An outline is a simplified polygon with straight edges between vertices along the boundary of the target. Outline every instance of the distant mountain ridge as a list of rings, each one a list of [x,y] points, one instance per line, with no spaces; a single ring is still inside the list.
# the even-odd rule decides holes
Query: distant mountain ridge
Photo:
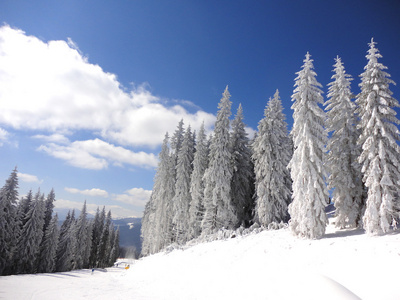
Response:
[[[113,220],[114,226],[119,226],[120,232],[120,247],[130,247],[134,246],[136,248],[136,252],[140,253],[141,249],[141,218],[125,218],[123,219]]]

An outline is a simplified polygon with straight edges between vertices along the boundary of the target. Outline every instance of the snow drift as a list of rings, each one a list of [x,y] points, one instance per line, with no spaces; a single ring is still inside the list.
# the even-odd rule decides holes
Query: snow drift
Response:
[[[274,230],[201,244],[183,249],[177,249],[168,253],[164,252],[134,261],[130,261],[130,268],[125,271],[123,262],[119,267],[108,268],[108,272],[95,272],[91,275],[91,270],[79,270],[62,273],[6,276],[0,278],[0,298],[7,299],[190,299],[387,299],[400,299],[400,292],[397,273],[400,268],[400,230],[385,236],[369,237],[361,230],[337,230],[330,224],[323,239],[317,240],[305,240],[294,238],[288,229]]]

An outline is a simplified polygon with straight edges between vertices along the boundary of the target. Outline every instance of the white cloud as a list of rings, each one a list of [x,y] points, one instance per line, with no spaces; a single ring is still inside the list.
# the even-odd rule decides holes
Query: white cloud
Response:
[[[54,157],[67,161],[67,163],[73,166],[88,169],[100,170],[108,167],[110,163],[117,166],[121,166],[127,164],[143,167],[157,167],[157,158],[153,153],[138,152],[134,152],[124,148],[110,144],[99,139],[93,139],[95,140],[77,141],[73,142],[67,145],[59,145],[54,143],[50,143],[45,145],[41,145],[38,149]]]
[[[80,148],[73,145],[64,146],[52,143],[45,145],[41,145],[37,150],[42,151],[56,158],[64,160],[69,164],[76,167],[87,169],[99,170],[104,169],[108,167],[108,162],[103,158],[97,158],[93,156],[85,150]]]
[[[17,173],[19,180],[20,180],[24,182],[32,183],[36,183],[40,184],[43,183],[43,180],[39,180],[37,176],[29,174],[23,173],[19,173],[19,172]]]
[[[1,146],[4,144],[2,143],[7,141],[9,137],[9,133],[5,130],[1,128],[0,129],[0,146]]]
[[[53,134],[51,135],[36,135],[32,136],[32,138],[39,139],[49,143],[67,144],[70,143],[69,139],[63,135],[61,134]]]
[[[184,119],[186,123],[196,130],[204,120],[206,128],[211,128],[215,120],[214,115],[201,111],[191,114],[181,104],[170,107],[163,105],[161,99],[153,95],[141,85],[128,94],[121,86],[115,75],[104,71],[100,66],[91,64],[82,55],[72,40],[44,42],[33,36],[27,36],[23,31],[11,28],[7,25],[0,27],[0,122],[16,129],[45,130],[53,134],[66,131],[89,130],[105,139],[127,146],[142,146],[155,147],[160,145],[166,131],[173,132],[180,119]],[[96,159],[91,164],[104,167],[105,161]],[[52,149],[60,156],[69,156],[58,149]]]
[[[96,196],[101,197],[108,197],[108,192],[104,190],[96,188],[81,190],[75,188],[71,188],[65,187],[64,190],[70,193],[75,194],[79,194],[96,197]]]
[[[257,131],[250,127],[245,127],[245,130],[248,135],[248,137],[250,140],[254,138],[257,132]]]
[[[150,198],[152,191],[150,190],[145,190],[142,188],[133,188],[129,190],[128,190],[123,194],[113,195],[113,200],[119,201],[125,203],[130,204],[144,208],[145,205]]]
[[[106,212],[107,211],[111,210],[112,218],[116,218],[137,217],[142,217],[142,211],[137,211],[133,209],[129,209],[116,205],[105,205]],[[54,202],[55,206],[55,211],[57,211],[57,207],[59,209],[68,209],[73,210],[71,209],[81,210],[83,206],[83,203],[69,200],[62,199],[58,199]],[[95,215],[98,207],[102,210],[103,205],[91,204],[87,203],[87,212],[90,214]]]

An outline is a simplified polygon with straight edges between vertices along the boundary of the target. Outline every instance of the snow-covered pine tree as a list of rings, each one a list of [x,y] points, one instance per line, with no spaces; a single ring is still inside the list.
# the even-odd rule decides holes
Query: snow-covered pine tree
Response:
[[[159,163],[155,177],[155,181],[153,189],[152,198],[155,208],[154,223],[154,242],[149,253],[156,253],[172,242],[172,220],[173,216],[172,205],[172,201],[175,191],[175,174],[173,158],[170,154],[168,144],[169,140],[168,133],[166,133],[163,143],[161,151],[159,155]]]
[[[324,111],[318,106],[323,104],[322,92],[320,89],[321,85],[316,79],[316,75],[310,54],[307,53],[301,71],[295,73],[298,75],[295,81],[295,89],[291,100],[295,102],[292,106],[294,123],[292,129],[292,133],[294,141],[294,153],[289,165],[293,182],[293,201],[289,206],[289,213],[291,217],[290,228],[294,235],[301,237],[312,239],[320,238],[325,232],[327,221],[325,210],[328,200],[328,193],[324,178],[326,175],[324,164],[324,147],[327,141],[327,133],[324,128],[324,124],[326,117]]]
[[[203,204],[204,194],[204,183],[203,179],[204,173],[208,165],[208,144],[205,133],[204,122],[203,122],[197,137],[196,146],[196,151],[194,155],[193,167],[193,171],[191,176],[190,191],[191,197],[192,199],[190,204],[189,213],[188,240],[198,237],[201,233],[201,222],[203,218],[204,214],[204,208]]]
[[[240,103],[237,112],[237,113],[232,123],[232,132],[230,138],[230,146],[232,153],[232,165],[233,171],[231,185],[231,192],[232,202],[236,212],[237,222],[236,226],[244,225],[249,227],[252,216],[252,212],[254,208],[253,202],[254,186],[254,167],[251,158],[252,153],[249,144],[250,142],[245,129],[244,119],[242,106]]]
[[[30,190],[27,195],[20,200],[18,204],[17,211],[18,220],[21,231],[22,229],[22,228],[24,224],[24,218],[25,216],[28,212],[33,200],[33,195],[32,190]]]
[[[76,239],[75,262],[75,269],[81,269],[89,266],[89,262],[92,240],[92,234],[89,230],[89,222],[87,218],[87,214],[86,201],[85,201],[83,206],[79,217],[76,223]]]
[[[204,204],[205,212],[202,222],[202,230],[204,234],[210,234],[215,231],[223,228],[230,229],[234,228],[237,222],[236,212],[232,203],[231,194],[232,166],[232,156],[230,146],[230,136],[229,131],[230,123],[229,118],[231,114],[231,104],[229,91],[227,86],[219,103],[218,108],[217,119],[215,125],[214,134],[210,145],[209,164],[204,174],[205,188]]]
[[[68,212],[67,216],[61,227],[60,232],[59,241],[57,249],[56,271],[59,272],[71,271],[74,267],[74,260],[76,239],[75,228],[75,212],[73,209],[72,213]]]
[[[17,243],[14,261],[17,273],[23,273],[30,274],[36,272],[36,264],[40,250],[40,246],[43,236],[44,214],[45,210],[44,205],[44,195],[41,196],[40,189],[36,194],[28,212],[24,218],[24,225],[21,231],[21,235]]]
[[[154,243],[154,225],[155,219],[154,221],[155,210],[153,198],[153,193],[152,193],[148,202],[146,203],[145,208],[143,213],[141,231],[142,246],[141,251],[141,256],[146,256],[150,254],[150,250],[152,246]]]
[[[359,124],[361,134],[358,142],[362,147],[362,152],[359,158],[359,162],[362,166],[363,180],[368,190],[365,213],[363,218],[364,228],[368,234],[374,235],[389,232],[391,223],[398,221],[399,214],[396,210],[396,202],[399,195],[400,173],[400,149],[397,143],[399,139],[399,131],[396,125],[400,123],[393,108],[400,106],[398,101],[392,95],[389,85],[394,84],[388,73],[384,71],[387,67],[377,61],[382,57],[375,45],[376,44],[371,38],[370,48],[366,56],[368,63],[364,68],[364,72],[360,75],[361,79],[360,87],[361,91],[356,100],[358,107],[358,113],[361,120]]]
[[[55,216],[51,219],[49,224],[46,229],[43,240],[40,247],[40,255],[39,253],[37,272],[40,273],[47,273],[54,272],[55,268],[57,249],[59,238],[58,220],[58,216],[56,213]]]
[[[178,156],[178,154],[183,142],[184,137],[184,133],[185,131],[183,125],[184,127],[184,123],[182,118],[178,124],[177,128],[171,138],[171,156],[175,157],[174,158],[174,163],[176,167]]]
[[[287,222],[289,218],[288,211],[288,206],[291,201],[291,182],[290,173],[287,167],[292,156],[292,149],[287,127],[286,117],[283,113],[283,109],[278,89],[272,100],[271,97],[264,111],[264,118],[259,122],[257,135],[253,143],[253,156],[256,181],[255,185],[256,193],[255,222],[266,227],[273,223]]]
[[[363,186],[361,178],[361,169],[357,160],[360,153],[359,148],[357,145],[358,132],[356,128],[355,105],[351,100],[352,96],[350,85],[352,79],[350,75],[346,73],[344,66],[340,58],[335,58],[333,81],[328,84],[329,88],[326,103],[328,132],[332,132],[331,138],[328,140],[327,149],[327,165],[329,173],[328,188],[333,190],[332,197],[336,210],[336,227],[342,228],[349,227],[356,227],[363,208],[362,202],[363,198]]]
[[[10,175],[5,184],[0,191],[0,275],[5,275],[10,273],[9,269],[12,265],[13,252],[14,252],[19,234],[19,225],[17,219],[17,213],[18,183],[17,168],[15,168]]]
[[[103,229],[105,218],[106,212],[105,214],[105,209],[104,205],[101,213],[98,206],[98,208],[97,208],[94,220],[93,221],[92,232],[91,255],[90,253],[89,263],[90,267],[97,267],[98,265],[98,258],[97,254],[101,236]]]
[[[187,236],[189,221],[189,208],[191,200],[190,189],[190,179],[192,172],[192,168],[194,149],[190,125],[184,134],[184,137],[178,153],[176,171],[175,195],[172,200],[173,210],[172,208],[173,216],[173,240],[179,244],[184,244],[187,240]]]
[[[52,218],[54,205],[55,197],[55,193],[53,188],[48,195],[45,202],[45,215],[43,232],[45,232],[50,223],[50,222]]]
[[[99,260],[98,266],[102,268],[108,267],[108,256],[111,250],[110,239],[110,227],[112,223],[111,218],[111,211],[108,211],[100,240],[100,243],[98,249],[98,262]]]
[[[105,256],[106,266],[109,267],[113,265],[115,261],[113,261],[112,254],[112,250],[114,245],[115,235],[115,228],[113,223],[111,221],[109,228],[109,235],[108,242],[109,246],[108,251]]]
[[[119,246],[120,232],[119,225],[113,235],[114,238],[112,244],[112,248],[110,254],[110,264],[112,264],[116,262],[119,256]]]

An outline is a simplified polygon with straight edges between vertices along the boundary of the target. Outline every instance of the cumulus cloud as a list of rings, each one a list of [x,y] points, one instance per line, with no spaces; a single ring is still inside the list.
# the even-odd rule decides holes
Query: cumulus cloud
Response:
[[[0,123],[16,129],[43,130],[55,134],[66,131],[88,130],[98,134],[101,138],[126,146],[140,146],[155,147],[161,144],[165,131],[172,132],[181,118],[196,130],[204,120],[206,128],[212,128],[216,116],[200,110],[191,114],[181,105],[168,106],[159,98],[153,95],[144,86],[139,86],[128,92],[121,86],[115,75],[104,71],[100,66],[89,63],[88,59],[82,55],[72,40],[44,42],[33,36],[28,36],[23,31],[5,26],[0,27]],[[64,149],[54,149],[55,146],[62,147],[58,144],[44,148],[58,156],[69,157],[70,152]],[[105,161],[101,159],[93,159],[92,164],[104,167]],[[57,138],[56,134],[50,137]]]
[[[43,180],[39,180],[39,178],[37,176],[29,174],[23,173],[19,173],[18,171],[17,176],[18,174],[18,179],[24,182],[32,183],[36,183],[40,184],[43,183]]]
[[[88,196],[99,197],[108,197],[108,192],[104,190],[96,188],[81,190],[75,188],[71,188],[65,187],[64,190],[70,193],[75,194],[80,194]]]
[[[130,204],[144,208],[145,205],[150,198],[152,191],[150,190],[145,190],[142,188],[133,188],[128,190],[123,194],[121,194],[113,195],[112,199],[116,201],[119,201],[125,203]]]
[[[117,146],[111,144],[99,139],[93,139],[95,140],[76,141],[66,145],[61,145],[54,143],[49,143],[45,145],[41,145],[38,149],[54,157],[64,160],[69,164],[73,166],[88,169],[99,170],[107,168],[110,163],[117,166],[121,166],[127,164],[143,167],[157,167],[157,158],[153,153],[136,152]]]

